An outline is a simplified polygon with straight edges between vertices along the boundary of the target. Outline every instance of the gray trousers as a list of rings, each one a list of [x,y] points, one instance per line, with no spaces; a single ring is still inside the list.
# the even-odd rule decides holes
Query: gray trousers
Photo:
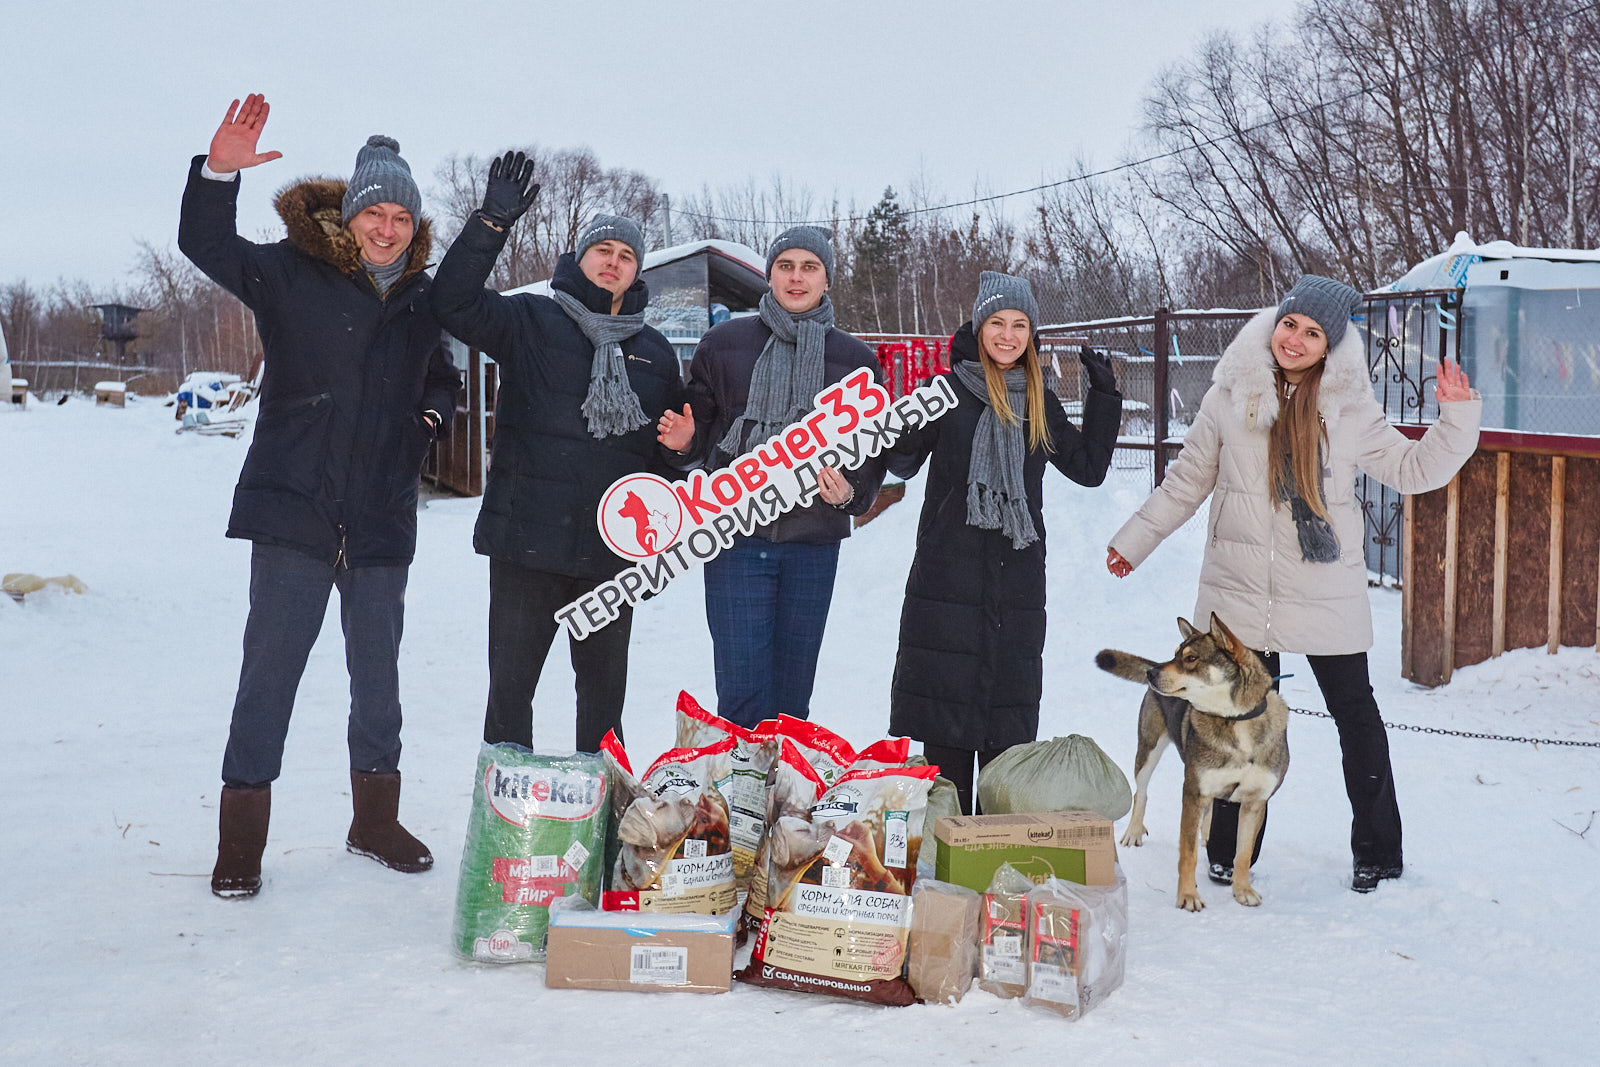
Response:
[[[370,773],[393,773],[399,768],[401,717],[398,681],[398,654],[401,640],[408,566],[336,568],[290,548],[255,543],[251,563],[250,608],[243,641],[243,663],[222,770],[224,784],[234,787],[261,786],[279,777],[286,735],[298,685],[323,622],[331,589],[338,587],[351,699],[348,732],[350,769]]]

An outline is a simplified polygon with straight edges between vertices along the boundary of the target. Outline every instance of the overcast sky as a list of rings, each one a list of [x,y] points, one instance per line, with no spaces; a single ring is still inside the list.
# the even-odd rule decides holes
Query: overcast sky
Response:
[[[591,147],[604,165],[641,169],[674,196],[779,172],[818,195],[868,207],[889,183],[902,190],[918,174],[953,199],[1020,188],[1065,176],[1080,155],[1096,166],[1112,165],[1137,134],[1142,96],[1162,67],[1189,55],[1206,31],[1245,32],[1292,14],[1289,0],[1022,2],[968,0],[675,3],[670,0],[344,4],[307,0],[241,4],[44,2],[7,4],[0,86],[0,202],[6,221],[0,248],[0,283],[82,278],[101,288],[125,279],[140,240],[173,247],[186,162],[206,147],[230,100],[260,90],[273,106],[262,144],[286,157],[245,174],[239,229],[251,237],[271,225],[270,193],[297,176],[318,172],[348,177],[357,148],[375,131],[396,137],[427,200],[437,163],[452,152],[486,155],[516,143]]]

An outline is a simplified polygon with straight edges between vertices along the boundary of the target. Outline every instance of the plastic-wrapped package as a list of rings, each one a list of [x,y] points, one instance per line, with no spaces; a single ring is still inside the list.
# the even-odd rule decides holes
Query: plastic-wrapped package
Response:
[[[1114,886],[1089,887],[1051,878],[1027,894],[1028,956],[1027,1003],[1077,1020],[1123,984],[1128,921],[1127,883],[1119,865]]]
[[[927,766],[848,770],[803,816],[784,816],[769,826],[767,856],[767,906],[749,965],[736,976],[752,983],[808,992],[819,992],[896,1005],[912,1004],[916,996],[903,976],[910,923],[910,901],[929,785],[935,772]]]
[[[607,814],[607,783],[603,760],[589,753],[563,757],[541,756],[515,744],[484,744],[480,748],[473,799],[459,873],[453,934],[456,951],[467,958],[489,962],[519,962],[544,959],[549,905],[563,896],[578,895],[593,903],[600,893]]]
[[[1129,812],[1133,797],[1126,775],[1091,738],[1078,734],[1013,746],[994,759],[979,775],[977,801],[984,814],[994,815],[1064,811],[1077,809],[1092,811],[1113,822]]]
[[[603,910],[720,914],[733,908],[736,901],[728,808],[717,783],[729,773],[729,754],[736,743],[732,737],[704,749],[672,749],[660,756],[643,775],[635,777],[629,761],[614,732],[607,733],[600,746],[617,784],[611,791],[616,856],[602,900]]]
[[[1026,901],[1028,894],[1035,886],[1033,881],[1009,864],[1003,864],[996,870],[988,890],[984,893],[979,940],[979,985],[986,991],[1003,998],[1020,998],[1026,991]]]
[[[961,815],[959,797],[953,782],[941,775],[935,778],[929,792],[925,826],[925,841],[919,856],[918,879],[933,878],[936,865],[938,841],[935,832],[939,818]],[[907,757],[906,765],[928,765],[925,756],[919,754]]]
[[[957,1003],[970,988],[978,965],[978,941],[983,903],[980,895],[967,888],[919,876],[912,890],[912,923],[909,937],[907,978],[917,996],[928,1003]]]
[[[706,710],[686,692],[679,692],[676,713],[676,748],[705,748],[731,737],[735,743],[730,755],[730,775],[719,784],[729,809],[735,880],[739,888],[747,885],[765,825],[766,778],[778,756],[780,740],[774,733],[777,720],[767,720],[753,729],[747,729]]]

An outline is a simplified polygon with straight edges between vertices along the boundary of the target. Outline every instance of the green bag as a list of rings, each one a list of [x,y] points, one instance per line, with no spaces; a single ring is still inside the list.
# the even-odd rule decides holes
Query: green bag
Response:
[[[984,815],[1064,811],[1076,809],[1090,810],[1113,822],[1129,812],[1133,800],[1127,777],[1091,738],[1075,734],[1010,747],[980,772],[976,797]]]
[[[524,962],[544,959],[550,901],[567,895],[581,895],[592,904],[598,901],[602,878],[607,810],[607,783],[603,760],[596,755],[542,756],[516,744],[483,744],[480,749],[472,806],[460,868],[453,935],[456,952],[467,958],[487,962]]]

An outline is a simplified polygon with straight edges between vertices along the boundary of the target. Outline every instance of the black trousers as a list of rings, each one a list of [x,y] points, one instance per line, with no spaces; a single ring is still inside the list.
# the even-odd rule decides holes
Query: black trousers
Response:
[[[339,568],[287,547],[258,543],[252,549],[249,609],[244,635],[241,671],[221,773],[226,786],[255,788],[279,777],[288,728],[298,686],[322,627],[332,589],[338,588],[351,700],[347,734],[351,769],[367,773],[392,773],[398,770],[402,717],[399,696],[398,661],[409,566]]]
[[[976,814],[974,792],[974,759],[979,773],[995,758],[1006,751],[1006,747],[975,751],[967,749],[924,743],[923,750],[928,762],[939,767],[939,774],[955,785],[963,814]]]
[[[1332,656],[1306,656],[1339,734],[1346,790],[1352,812],[1351,849],[1355,866],[1399,867],[1402,863],[1402,830],[1386,734],[1372,690],[1366,652]],[[1236,846],[1239,805],[1223,801],[1214,801],[1207,851],[1209,862],[1231,868]],[[1279,674],[1277,653],[1262,655],[1273,674]],[[1266,818],[1252,854],[1258,859]]]
[[[583,579],[529,569],[507,561],[490,558],[489,667],[490,680],[483,739],[491,743],[511,742],[532,748],[532,702],[543,667],[559,628],[554,613],[602,583],[597,579]],[[621,739],[621,717],[625,695],[632,610],[626,607],[619,618],[581,641],[569,639],[571,660],[576,676],[576,751],[596,752],[607,731],[615,729]]]

